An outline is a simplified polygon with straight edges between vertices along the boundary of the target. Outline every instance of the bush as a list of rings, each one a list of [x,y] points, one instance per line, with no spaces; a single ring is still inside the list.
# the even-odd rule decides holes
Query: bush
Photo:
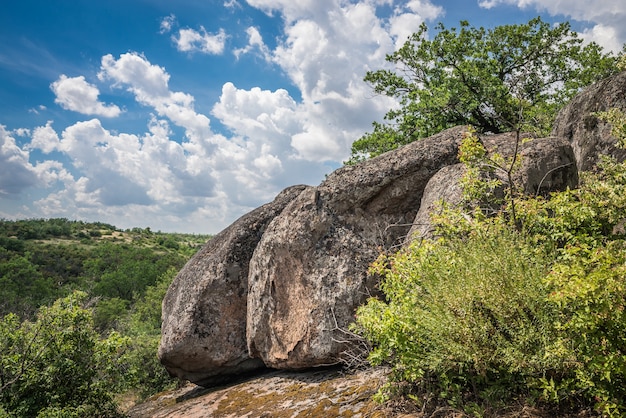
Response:
[[[357,327],[375,346],[369,360],[375,364],[388,362],[393,366],[393,380],[412,382],[456,406],[460,406],[498,399],[505,400],[517,393],[526,391],[527,378],[540,376],[549,365],[545,358],[546,347],[552,343],[556,312],[546,300],[548,290],[543,280],[552,255],[534,247],[521,235],[498,221],[476,229],[466,238],[416,242],[407,249],[391,256],[382,256],[372,267],[373,273],[382,274],[381,288],[387,300],[371,299],[357,312]]]
[[[388,396],[401,389],[425,408],[428,402],[452,404],[476,415],[518,398],[566,410],[593,408],[603,416],[625,416],[626,407],[626,163],[605,158],[594,173],[585,173],[579,189],[555,193],[548,199],[515,197],[490,219],[479,208],[470,213],[445,209],[437,219],[440,239],[417,242],[396,254],[382,255],[372,267],[372,272],[381,276],[382,299],[373,298],[358,310],[355,328],[367,338],[374,347],[369,357],[372,364],[389,363],[392,368],[391,382],[380,395]],[[623,115],[613,132],[620,139],[626,139]],[[516,217],[509,216],[511,205],[516,207]]]
[[[557,338],[547,354],[567,366],[567,373],[555,380],[543,382],[545,396],[555,399],[566,399],[581,395],[599,411],[607,415],[626,413],[626,317],[624,310],[626,299],[626,233],[624,226],[626,219],[626,164],[605,158],[598,172],[584,175],[581,188],[557,194],[549,201],[528,201],[524,206],[525,228],[534,235],[536,242],[557,247],[559,254],[545,280],[550,288],[548,301],[558,307]]]
[[[16,315],[10,313],[0,321],[0,374],[2,385],[0,389],[0,407],[12,415],[25,417],[50,416],[110,417],[118,416],[111,397],[122,377],[116,367],[118,359],[128,341],[114,333],[102,341],[93,327],[90,311],[80,307],[86,298],[86,293],[76,292],[67,297],[56,301],[53,306],[40,308],[36,322],[20,321]]]
[[[567,373],[560,381],[544,382],[545,393],[557,400],[578,393],[593,401],[595,409],[607,415],[626,413],[626,315],[624,311],[626,300],[626,242],[619,240],[598,248],[578,247],[573,246],[566,249],[560,262],[554,265],[546,281],[553,287],[548,300],[559,308],[560,314],[557,324],[558,338],[548,351],[548,355],[566,366]]]
[[[128,388],[136,391],[141,399],[175,386],[177,381],[170,376],[157,357],[157,352],[161,335],[161,303],[169,286],[178,271],[174,268],[170,268],[159,277],[156,284],[147,288],[143,297],[136,302],[131,313],[123,327],[123,333],[131,338],[129,348],[121,360],[125,364],[126,374],[129,384]]]

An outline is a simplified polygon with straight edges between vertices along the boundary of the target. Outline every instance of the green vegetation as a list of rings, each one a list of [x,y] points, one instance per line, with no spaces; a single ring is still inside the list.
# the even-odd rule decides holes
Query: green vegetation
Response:
[[[15,314],[7,314],[0,324],[0,351],[1,382],[0,401],[5,411],[19,417],[118,416],[111,395],[111,389],[120,386],[119,376],[123,376],[116,368],[119,364],[118,358],[128,341],[115,332],[102,340],[92,325],[90,311],[81,307],[86,300],[86,293],[77,291],[65,298],[57,300],[51,307],[42,307],[34,322],[25,321],[21,323]]]
[[[178,270],[210,237],[205,235],[169,234],[138,228],[122,231],[108,224],[73,221],[65,219],[35,219],[15,221],[0,220],[0,417],[119,417],[116,401],[121,395],[141,399],[176,384],[167,374],[156,357],[160,335],[161,303],[167,289]]]
[[[494,166],[478,164],[485,154],[470,132],[464,142],[465,161],[474,180],[467,183],[466,205],[458,209],[446,209],[436,219],[438,238],[415,242],[396,254],[383,254],[372,267],[372,273],[381,276],[382,298],[372,298],[358,310],[356,329],[374,346],[369,358],[373,364],[388,363],[393,371],[389,384],[378,393],[381,399],[404,395],[425,410],[434,410],[443,405],[460,410],[471,416],[498,416],[514,405],[536,406],[556,414],[591,409],[604,416],[626,416],[626,188],[626,163],[605,158],[595,173],[583,173],[581,188],[552,194],[549,198],[515,196],[502,202],[498,213],[485,211],[484,200],[495,185],[488,182],[479,187],[481,173],[471,169]],[[622,140],[626,139],[623,129],[625,118],[612,111],[599,116],[613,123],[613,134]]]
[[[603,53],[601,47],[594,43],[583,46],[581,37],[566,23],[553,26],[536,17],[523,25],[506,25],[488,29],[471,27],[467,21],[461,21],[459,29],[449,29],[439,24],[432,39],[427,38],[427,27],[424,23],[399,50],[387,56],[387,60],[394,68],[367,72],[365,80],[373,85],[374,91],[397,99],[401,105],[389,111],[385,117],[386,123],[374,122],[374,131],[353,142],[350,164],[382,153],[457,125],[473,125],[481,132],[497,133],[519,130],[548,134],[557,111],[581,88],[615,72],[618,57]]]

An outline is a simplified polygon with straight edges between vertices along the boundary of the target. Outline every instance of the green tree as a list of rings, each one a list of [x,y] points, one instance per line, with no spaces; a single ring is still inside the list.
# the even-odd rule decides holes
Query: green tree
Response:
[[[0,248],[0,313],[12,312],[24,317],[31,316],[35,311],[36,307],[54,300],[54,289],[50,280],[45,278],[30,261],[31,254],[27,253],[24,256],[12,254],[3,248]]]
[[[93,278],[93,295],[111,298],[118,298],[129,301],[133,301],[145,291],[146,287],[155,284],[160,274],[172,266],[179,268],[183,265],[186,259],[174,252],[157,252],[153,249],[137,247],[133,245],[104,243],[98,246],[93,252],[90,259],[84,262],[85,273]]]
[[[481,132],[497,133],[529,128],[545,134],[550,131],[556,111],[583,87],[616,72],[616,56],[603,53],[602,48],[593,42],[584,46],[581,39],[566,22],[553,26],[536,17],[525,24],[500,26],[490,29],[471,27],[467,21],[461,21],[459,30],[438,25],[436,34],[431,40],[427,39],[427,27],[424,23],[399,50],[387,56],[387,60],[394,68],[367,72],[365,80],[373,85],[374,91],[397,99],[401,105],[389,111],[385,117],[386,123],[374,122],[374,131],[353,142],[351,163],[383,153],[399,146],[436,133],[449,127],[460,125],[473,125]]]
[[[139,397],[143,398],[172,387],[176,384],[176,380],[172,379],[156,357],[161,335],[161,306],[167,290],[177,272],[176,268],[170,268],[158,278],[157,283],[147,288],[144,296],[135,303],[124,329],[124,334],[130,336],[130,347],[123,359],[126,365],[127,375],[131,387],[137,389]]]
[[[6,412],[18,417],[72,416],[79,417],[104,417],[119,416],[110,395],[123,379],[117,361],[128,341],[117,334],[111,334],[107,339],[101,340],[93,325],[90,311],[82,307],[88,296],[82,292],[75,292],[69,296],[58,300],[50,307],[41,308],[35,321],[20,322],[16,315],[10,313],[0,321],[0,405]]]
[[[96,328],[101,332],[105,332],[109,330],[118,328],[118,322],[126,316],[128,312],[129,301],[116,297],[111,298],[105,298],[98,301],[94,311],[94,323]]]

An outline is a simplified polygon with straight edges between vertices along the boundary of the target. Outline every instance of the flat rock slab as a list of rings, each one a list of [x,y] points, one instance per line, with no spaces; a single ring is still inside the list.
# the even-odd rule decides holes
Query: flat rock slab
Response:
[[[228,387],[206,389],[190,384],[178,390],[167,392],[152,398],[147,402],[131,408],[127,413],[131,418],[174,418],[227,417],[231,418],[250,417],[358,417],[388,416],[382,412],[382,406],[372,401],[371,398],[385,381],[387,370],[380,368],[363,370],[352,374],[346,374],[337,369],[323,369],[300,372],[274,371]]]

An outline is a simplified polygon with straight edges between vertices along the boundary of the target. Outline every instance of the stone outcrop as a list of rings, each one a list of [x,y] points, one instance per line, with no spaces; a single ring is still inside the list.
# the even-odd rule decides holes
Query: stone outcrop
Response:
[[[442,168],[458,162],[458,148],[467,127],[456,127],[357,165],[341,168],[330,175],[320,186],[305,191],[290,203],[270,224],[255,251],[250,263],[247,327],[248,348],[252,356],[261,358],[268,367],[296,369],[335,363],[344,347],[343,338],[337,328],[345,329],[352,322],[355,308],[363,302],[376,283],[368,282],[367,268],[383,248],[397,244],[403,240],[418,210],[423,191],[430,178]]]
[[[265,367],[294,370],[337,363],[346,346],[344,331],[354,319],[355,309],[371,294],[377,291],[377,278],[367,275],[367,268],[383,249],[397,248],[412,239],[431,235],[430,215],[442,199],[453,205],[460,203],[461,191],[459,184],[464,168],[458,161],[458,148],[468,127],[458,126],[356,165],[341,168],[332,173],[317,187],[295,186],[284,191],[272,202],[245,215],[215,237],[187,263],[171,285],[163,302],[163,326],[159,357],[171,374],[206,386],[228,376]],[[577,186],[579,168],[589,168],[599,151],[621,156],[607,132],[608,127],[598,121],[591,123],[591,112],[623,104],[624,98],[616,90],[626,91],[626,77],[624,73],[586,91],[560,114],[552,137],[523,141],[519,148],[520,166],[512,180],[525,194],[544,194]],[[516,133],[480,136],[489,153],[511,156],[516,149]]]
[[[578,173],[572,148],[565,139],[552,137],[521,141],[526,135],[520,136],[519,165],[513,172],[513,183],[515,187],[521,187],[523,193],[531,195],[547,195],[552,192],[578,187]],[[408,244],[412,239],[428,238],[432,237],[434,232],[431,220],[431,214],[441,209],[441,201],[452,207],[462,204],[462,190],[460,182],[466,168],[462,163],[450,166],[444,167],[430,179],[425,189],[419,209],[405,243]],[[506,134],[480,136],[481,141],[490,155],[497,153],[505,158],[510,158],[515,154],[516,133],[504,133]],[[500,170],[495,173],[504,184],[508,184],[508,179],[505,172]]]
[[[214,417],[233,418],[246,417],[250,418],[307,417],[317,418],[336,417],[385,417],[408,418],[415,415],[400,415],[390,407],[375,401],[371,398],[385,382],[388,371],[381,368],[361,370],[350,374],[336,368],[324,368],[305,371],[267,371],[255,377],[235,382],[216,388],[204,388],[189,384],[180,388],[160,393],[125,411],[128,418],[201,418]]]
[[[427,184],[422,198],[419,210],[406,237],[404,244],[408,245],[414,240],[432,237],[435,232],[431,220],[431,216],[442,209],[442,203],[454,207],[462,203],[462,196],[461,179],[465,171],[465,165],[461,163],[449,166],[443,168],[433,176]]]
[[[186,264],[173,281],[162,303],[163,320],[161,341],[158,354],[161,362],[172,375],[200,384],[218,383],[225,376],[242,373],[264,367],[263,361],[249,357],[246,345],[246,329],[248,270],[250,258],[270,221],[282,211],[287,204],[305,190],[308,186],[294,186],[283,191],[273,201],[243,216],[213,238]]]
[[[560,137],[534,138],[529,135],[521,134],[518,152],[518,161],[520,165],[513,170],[513,184],[523,193],[530,195],[542,195],[546,196],[551,192],[573,188],[578,186],[578,173],[575,156],[572,148],[567,141]],[[516,133],[503,133],[505,134],[481,136],[481,140],[490,155],[496,153],[507,159],[514,155],[517,138]],[[503,170],[497,170],[496,174],[504,184],[508,183],[507,177]]]
[[[626,159],[626,150],[618,149],[615,145],[615,139],[611,135],[611,126],[594,115],[594,112],[606,111],[612,108],[618,108],[626,111],[626,70],[616,75],[603,80],[587,88],[573,98],[571,102],[560,111],[556,118],[552,135],[566,139],[571,143],[577,162],[579,171],[587,171],[592,169],[598,161],[599,155],[611,155],[621,160]]]

